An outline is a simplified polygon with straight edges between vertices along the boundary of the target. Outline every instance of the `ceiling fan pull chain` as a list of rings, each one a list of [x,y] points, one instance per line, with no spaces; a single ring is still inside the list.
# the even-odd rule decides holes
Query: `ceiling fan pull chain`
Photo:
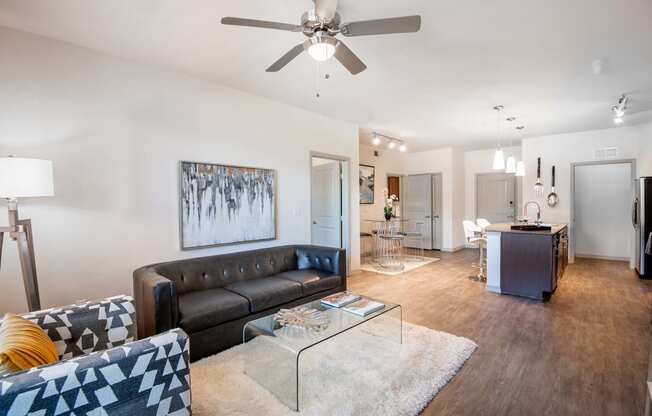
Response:
[[[320,62],[317,61],[316,64],[316,70],[315,89],[315,96],[316,98],[320,98],[319,86],[320,76]]]

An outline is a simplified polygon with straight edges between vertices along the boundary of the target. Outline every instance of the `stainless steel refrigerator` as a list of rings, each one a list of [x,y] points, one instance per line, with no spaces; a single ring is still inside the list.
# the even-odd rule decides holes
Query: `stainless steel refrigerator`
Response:
[[[632,222],[636,232],[636,270],[641,278],[652,279],[652,177],[640,177],[636,186],[636,195],[634,199],[632,213]]]

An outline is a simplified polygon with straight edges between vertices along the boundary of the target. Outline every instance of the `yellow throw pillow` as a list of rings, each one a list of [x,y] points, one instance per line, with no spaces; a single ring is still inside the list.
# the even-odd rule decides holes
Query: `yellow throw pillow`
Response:
[[[7,313],[4,317],[0,326],[0,376],[4,375],[8,372],[15,372],[58,361],[58,355],[55,344],[38,325],[24,318],[13,314]]]

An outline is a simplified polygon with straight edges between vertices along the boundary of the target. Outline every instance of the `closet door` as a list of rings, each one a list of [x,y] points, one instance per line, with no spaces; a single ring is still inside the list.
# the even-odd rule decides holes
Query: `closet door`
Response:
[[[418,224],[418,230],[423,234],[423,238],[422,242],[415,238],[407,238],[405,244],[408,247],[418,247],[423,243],[423,248],[429,250],[433,249],[432,231],[433,229],[432,206],[432,188],[431,175],[426,174],[424,175],[409,175],[406,179],[406,183],[404,209],[404,218],[408,220],[410,225]]]

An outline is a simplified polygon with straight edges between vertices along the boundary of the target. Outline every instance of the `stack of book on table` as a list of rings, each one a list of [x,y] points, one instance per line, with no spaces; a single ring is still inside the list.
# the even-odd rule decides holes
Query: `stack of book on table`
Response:
[[[320,300],[323,305],[339,308],[345,311],[363,317],[383,309],[385,306],[384,304],[370,299],[364,298],[356,294],[348,292],[341,292],[329,296]]]

